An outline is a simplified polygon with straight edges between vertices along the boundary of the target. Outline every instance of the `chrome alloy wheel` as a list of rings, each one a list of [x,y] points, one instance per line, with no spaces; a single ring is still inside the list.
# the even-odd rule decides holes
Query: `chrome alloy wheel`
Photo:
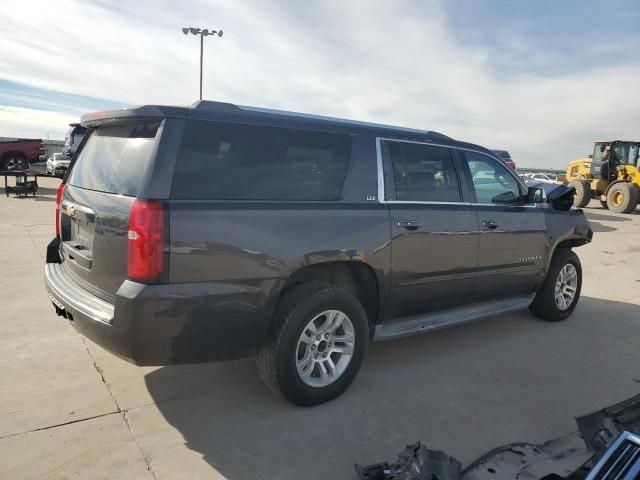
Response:
[[[573,302],[577,291],[578,279],[577,271],[574,265],[568,263],[560,271],[557,278],[555,286],[555,301],[558,308],[563,311],[569,308]]]
[[[353,356],[355,344],[355,332],[352,322],[346,314],[337,310],[327,310],[314,317],[306,326],[299,338],[296,350],[296,366],[299,377],[304,383],[312,387],[324,387],[336,381],[345,371]]]

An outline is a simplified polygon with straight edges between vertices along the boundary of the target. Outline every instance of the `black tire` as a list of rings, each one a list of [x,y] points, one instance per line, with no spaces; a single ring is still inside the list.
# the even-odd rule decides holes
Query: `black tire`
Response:
[[[608,205],[606,201],[602,200],[600,200],[600,202],[601,206],[605,209],[608,209]]]
[[[273,328],[265,345],[259,352],[257,358],[258,371],[262,380],[272,391],[283,396],[293,403],[302,406],[313,406],[332,400],[344,392],[352,382],[360,368],[368,346],[369,334],[368,320],[365,311],[357,298],[350,293],[331,284],[318,282],[309,282],[294,287],[285,293],[278,306]],[[326,386],[311,386],[304,382],[298,372],[296,365],[298,350],[298,342],[303,331],[312,319],[327,310],[338,310],[345,313],[352,324],[355,338],[352,356],[343,373]]]
[[[607,203],[609,210],[618,213],[632,213],[637,207],[640,195],[640,191],[635,184],[622,182],[611,185],[607,193]]]
[[[529,308],[532,313],[537,317],[544,320],[554,322],[560,321],[569,317],[575,308],[579,300],[580,296],[582,281],[582,274],[581,265],[578,257],[571,249],[561,248],[556,251],[553,257],[546,277]],[[556,283],[562,269],[568,265],[573,265],[577,275],[577,283],[573,299],[569,305],[564,308],[560,308],[557,303],[555,293]]]
[[[2,165],[2,169],[3,171],[27,169],[29,167],[29,163],[24,155],[20,154],[9,154],[3,158]]]
[[[584,207],[588,205],[592,198],[592,193],[589,181],[581,180],[577,180],[569,183],[567,187],[572,187],[575,189],[574,202],[574,206],[578,208]]]

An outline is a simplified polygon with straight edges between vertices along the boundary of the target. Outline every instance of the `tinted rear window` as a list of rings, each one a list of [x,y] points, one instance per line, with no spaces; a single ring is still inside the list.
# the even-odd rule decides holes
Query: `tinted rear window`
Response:
[[[104,192],[133,196],[137,194],[139,185],[146,166],[151,156],[158,123],[101,127],[97,128],[90,136],[79,155],[73,167],[68,182],[74,186]]]
[[[172,186],[172,197],[178,199],[263,200],[336,200],[340,195],[348,164],[351,140],[348,135],[272,127],[232,124],[204,121],[190,121],[186,126],[178,158]]]

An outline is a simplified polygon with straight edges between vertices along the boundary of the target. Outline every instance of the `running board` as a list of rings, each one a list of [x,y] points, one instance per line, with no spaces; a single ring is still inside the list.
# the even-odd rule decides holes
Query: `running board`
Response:
[[[411,335],[430,332],[438,329],[461,324],[481,319],[490,316],[526,309],[532,302],[534,295],[518,297],[482,303],[419,316],[408,317],[402,320],[375,326],[374,341],[388,340]]]

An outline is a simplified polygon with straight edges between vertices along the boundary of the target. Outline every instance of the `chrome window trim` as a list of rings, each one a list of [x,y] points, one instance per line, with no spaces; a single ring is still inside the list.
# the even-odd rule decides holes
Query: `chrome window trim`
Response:
[[[530,208],[536,208],[539,204],[528,205],[502,204],[470,202],[425,201],[386,200],[386,195],[384,183],[384,169],[382,157],[381,144],[382,141],[391,141],[424,145],[475,152],[489,157],[497,161],[502,164],[500,160],[495,156],[481,151],[469,148],[448,145],[429,142],[382,137],[376,137],[377,182],[378,195],[378,202],[382,204],[396,204],[439,205],[456,205],[479,206],[496,206],[503,207],[508,206]],[[517,175],[505,166],[510,175],[526,190],[528,188]]]

